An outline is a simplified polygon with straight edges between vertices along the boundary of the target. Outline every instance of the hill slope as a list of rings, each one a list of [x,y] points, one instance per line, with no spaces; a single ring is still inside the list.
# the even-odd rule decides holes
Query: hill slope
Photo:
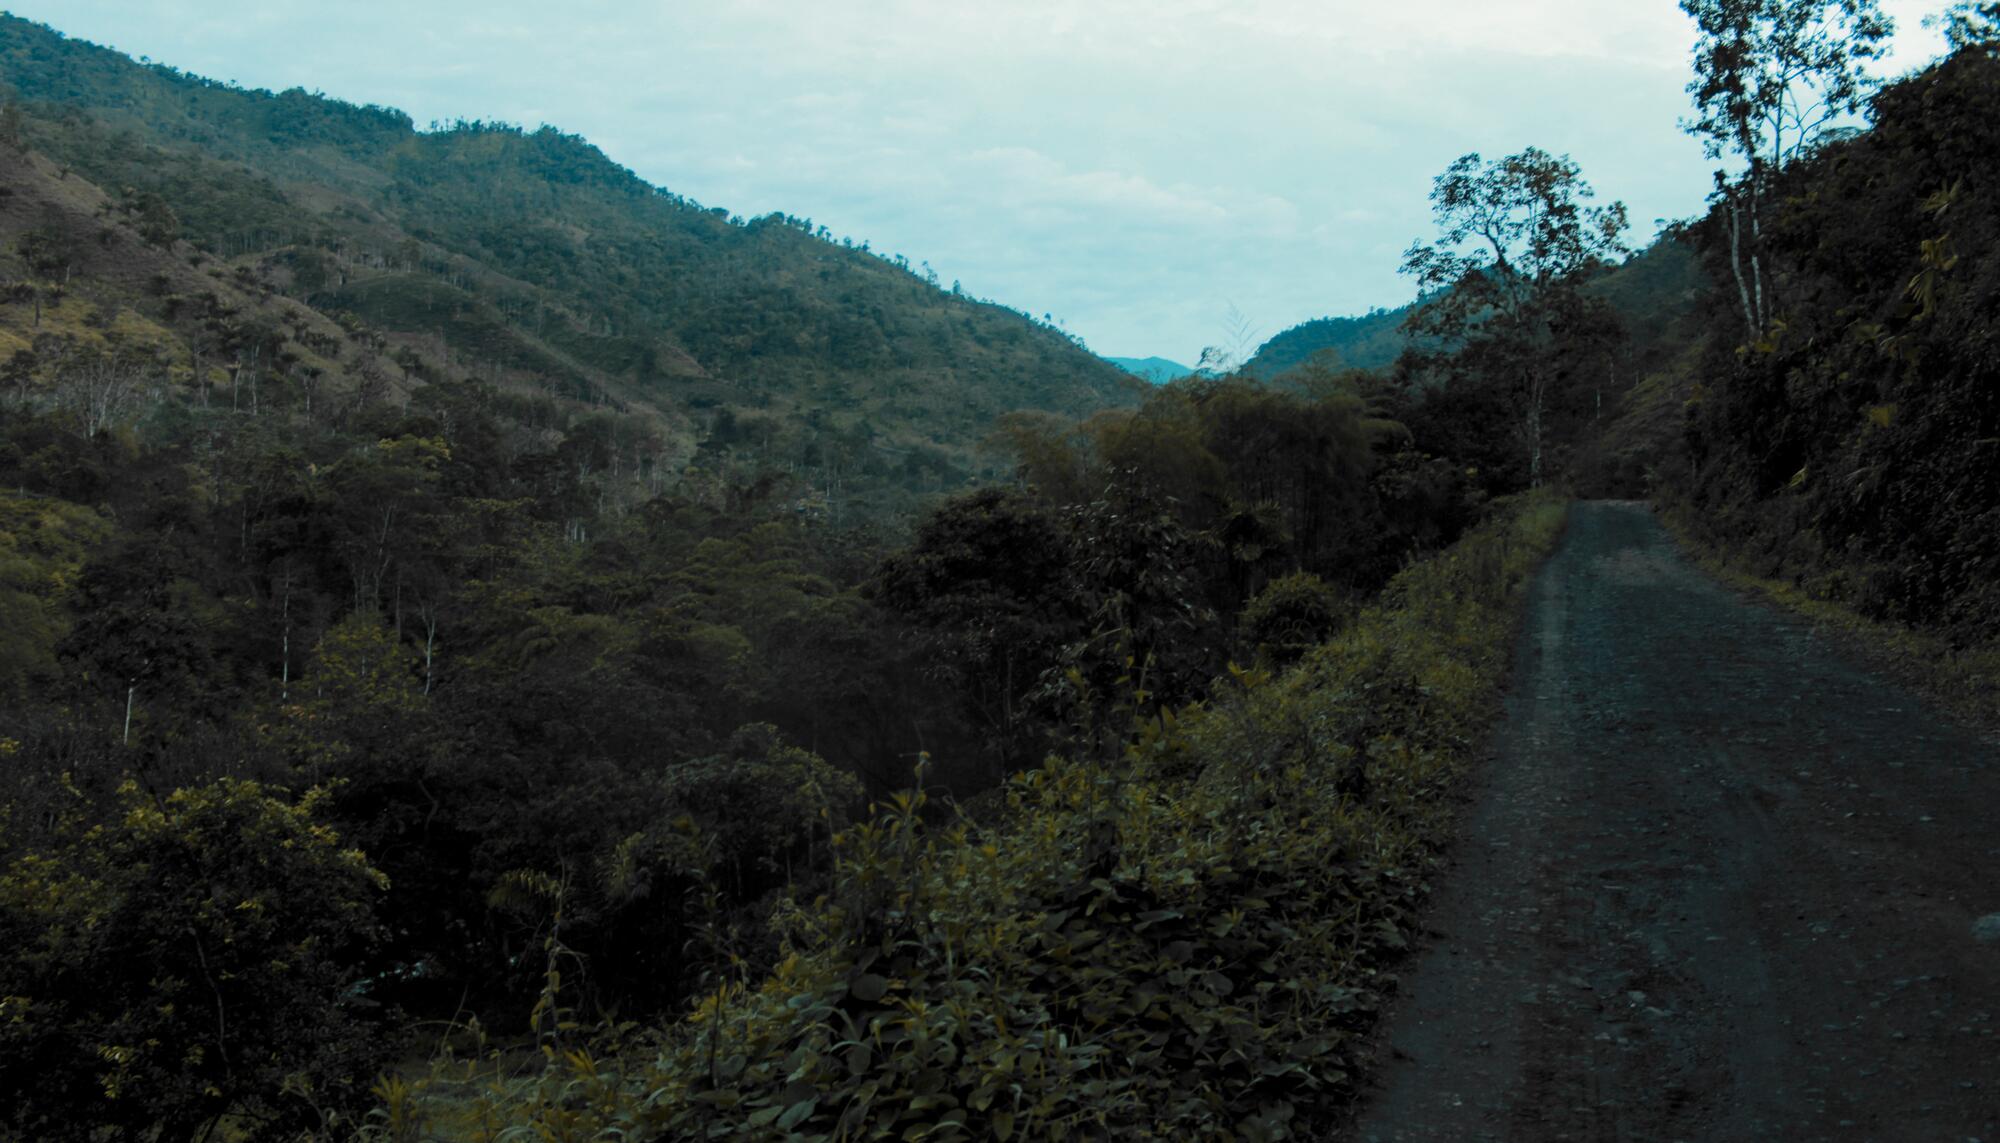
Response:
[[[913,489],[947,487],[990,466],[975,450],[995,416],[1018,407],[1075,415],[1136,400],[1137,383],[1066,336],[1008,309],[938,289],[935,278],[841,241],[809,221],[776,215],[745,221],[647,184],[575,135],[474,122],[422,133],[404,113],[296,92],[250,91],[132,60],[26,21],[0,15],[0,81],[28,112],[22,132],[29,146],[231,266],[231,271],[322,312],[434,351],[479,376],[588,401],[655,409],[673,427],[677,462],[726,449],[824,486]]]
[[[1677,242],[1662,240],[1599,277],[1588,288],[1611,303],[1624,320],[1635,356],[1651,362],[1682,342],[1686,331],[1680,328],[1691,312],[1693,298],[1703,283],[1693,252]],[[1244,369],[1260,378],[1271,378],[1305,363],[1318,352],[1335,351],[1343,368],[1380,369],[1393,363],[1407,342],[1401,328],[1413,306],[1407,305],[1394,309],[1376,309],[1358,317],[1326,317],[1299,324],[1268,339]]]
[[[1261,378],[1271,378],[1304,364],[1317,353],[1330,350],[1338,354],[1341,366],[1366,369],[1384,368],[1394,362],[1406,343],[1401,328],[1410,308],[1406,306],[1391,310],[1376,309],[1360,317],[1326,317],[1302,323],[1273,336],[1261,346],[1244,371]]]

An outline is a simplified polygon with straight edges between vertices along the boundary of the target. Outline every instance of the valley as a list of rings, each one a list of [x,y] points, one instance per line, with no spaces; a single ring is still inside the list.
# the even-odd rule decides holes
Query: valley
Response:
[[[405,13],[436,44],[618,39],[677,103],[659,133],[729,145],[680,155],[690,178],[773,178],[813,200],[747,217],[645,179],[580,134],[237,86],[0,13],[0,1142],[245,1143],[660,1139],[1985,1139],[1995,1134],[1994,760],[2000,660],[2000,4],[1950,4],[1914,63],[1877,0],[1680,0],[1669,52],[1628,13],[1596,13],[1690,97],[1672,137],[1715,166],[1686,218],[1633,218],[1670,166],[1548,138],[1440,145],[1419,111],[1297,99],[1342,67],[1268,68],[1233,93],[1303,109],[1279,147],[1231,127],[1211,159],[1136,174],[1145,148],[1228,110],[1164,111],[1241,64],[1219,53],[1138,93],[1111,90],[1130,44],[1242,37],[1282,56],[1356,32],[1317,13],[1190,14],[1143,29],[1109,8],[1042,23],[982,10],[983,37],[950,37],[940,10],[879,37],[825,12],[765,26],[714,12],[657,61],[632,23],[561,23],[505,4],[460,27]],[[957,255],[1063,299],[983,299],[932,268],[788,210],[930,213],[942,201]],[[1373,272],[1399,292],[1264,338],[1235,304],[1207,337],[1185,316],[1245,280],[1305,314]],[[1352,165],[1324,219],[1237,179],[1282,181],[1353,122]],[[1404,53],[1371,46],[1347,62],[1439,67],[1429,41],[1473,26],[1441,0]],[[1553,53],[1528,34],[1479,66],[1611,66],[1584,35]],[[1067,300],[1151,353],[1102,358],[1061,318]],[[1115,144],[1057,159],[1093,83]],[[1337,248],[1382,262],[1325,265],[1304,307],[1286,265]],[[1050,68],[1042,92],[975,66],[1023,49]],[[1017,138],[989,138],[998,93],[1047,111]],[[310,34],[281,11],[175,33]],[[728,103],[690,78],[713,68],[772,88]],[[767,155],[735,153],[764,115],[788,127]],[[575,83],[557,66],[492,82]]]

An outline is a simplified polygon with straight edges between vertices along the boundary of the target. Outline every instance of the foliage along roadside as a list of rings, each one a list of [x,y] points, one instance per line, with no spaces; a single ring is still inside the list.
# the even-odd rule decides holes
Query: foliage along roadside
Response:
[[[1869,617],[1933,631],[1961,651],[2000,641],[2000,358],[1995,352],[1993,316],[2000,304],[2000,32],[1883,89],[1874,99],[1871,129],[1829,141],[1767,179],[1773,199],[1759,249],[1774,315],[1754,338],[1713,337],[1700,360],[1685,415],[1685,473],[1669,491],[1685,500],[1690,528],[1760,576],[1790,580]],[[1728,212],[1720,206],[1690,231],[1705,250],[1715,287],[1708,302],[1712,329],[1727,330],[1734,301]]]
[[[1368,1029],[1451,816],[1449,796],[1492,709],[1526,580],[1562,531],[1565,503],[1539,493],[1518,499],[1443,555],[1405,570],[1357,621],[1282,677],[1246,672],[1216,698],[1140,727],[1116,763],[1055,757],[1010,781],[999,825],[934,821],[921,790],[897,795],[871,820],[841,834],[835,886],[820,902],[779,906],[789,954],[765,981],[719,980],[681,1024],[656,1032],[617,1027],[591,1042],[557,1026],[541,1043],[547,1066],[509,1083],[493,1067],[437,1068],[426,1082],[385,1081],[368,1137],[575,1140],[614,1137],[858,1139],[881,1138],[1313,1137],[1353,1092]]]
[[[1815,631],[1831,631],[1849,648],[1867,661],[1922,692],[1956,716],[1982,728],[2000,728],[2000,641],[1958,645],[1948,635],[1862,614],[1851,605],[1829,597],[1824,577],[1796,576],[1788,580],[1759,575],[1751,566],[1754,558],[1706,536],[1702,527],[1689,518],[1693,508],[1673,497],[1661,502],[1660,517],[1700,567],[1735,587],[1759,595],[1813,623]]]
[[[1714,336],[1690,358],[1679,449],[1661,456],[1666,516],[1712,569],[1842,634],[1859,651],[1977,723],[2000,723],[2000,357],[1995,356],[1992,317],[2000,301],[2000,105],[2000,26],[1962,5],[1951,18],[1953,54],[1878,91],[1869,130],[1828,140],[1735,194],[1769,195],[1762,236],[1747,259],[1766,282],[1769,314],[1740,313],[1729,198],[1685,230],[1705,256],[1713,285],[1704,308]]]

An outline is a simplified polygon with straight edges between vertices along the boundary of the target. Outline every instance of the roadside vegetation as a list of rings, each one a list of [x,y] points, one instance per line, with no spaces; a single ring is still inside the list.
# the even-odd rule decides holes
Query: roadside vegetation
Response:
[[[1206,701],[1142,716],[1115,754],[1061,753],[1012,778],[990,820],[934,810],[920,785],[894,795],[836,840],[836,867],[823,895],[779,901],[780,959],[770,975],[720,972],[683,1022],[657,1030],[548,1024],[542,1069],[520,1076],[505,1053],[439,1061],[426,1078],[389,1080],[368,1137],[394,1140],[531,1138],[572,1141],[607,1137],[1041,1139],[1108,1137],[1317,1137],[1366,1065],[1360,1050],[1450,821],[1454,789],[1494,708],[1526,582],[1562,532],[1564,502],[1542,493],[1511,503],[1445,553],[1407,569],[1349,627],[1287,671],[1242,670]],[[1087,700],[1129,713],[1145,700],[1137,670]],[[544,1012],[563,1012],[562,948],[551,944]]]
[[[1364,1042],[1501,683],[1525,580],[1562,531],[1564,492],[1657,496],[1685,534],[1733,568],[1891,648],[1975,708],[1992,712],[2000,609],[2000,418],[1991,315],[2000,296],[2000,6],[1956,6],[1950,57],[1884,88],[1863,70],[1888,32],[1872,0],[1684,0],[1698,27],[1692,128],[1720,164],[1710,211],[1628,258],[1622,205],[1599,204],[1576,162],[1535,148],[1453,161],[1433,184],[1433,233],[1408,247],[1411,308],[1301,328],[1240,369],[1238,345],[1192,376],[1143,392],[1069,337],[792,218],[736,219],[642,184],[577,138],[480,123],[418,133],[399,112],[212,84],[0,18],[0,1134],[47,1140],[761,1138],[1315,1137],[1357,1086]]]
[[[1841,631],[1947,702],[1991,724],[2000,680],[2000,386],[1996,386],[1992,315],[2000,294],[2000,118],[2000,8],[1965,4],[1950,15],[1951,56],[1874,94],[1869,131],[1817,140],[1762,172],[1763,236],[1754,249],[1733,238],[1727,201],[1690,228],[1719,281],[1710,301],[1714,329],[1687,387],[1680,446],[1657,451],[1663,507],[1682,535],[1720,568]],[[1731,245],[1763,284],[1766,313],[1747,338]]]

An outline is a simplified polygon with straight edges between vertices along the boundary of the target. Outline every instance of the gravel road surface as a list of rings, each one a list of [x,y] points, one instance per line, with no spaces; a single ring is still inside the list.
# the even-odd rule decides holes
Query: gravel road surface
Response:
[[[1894,683],[1870,673],[1804,621],[1733,592],[1693,567],[1642,503],[1580,503],[1562,547],[1539,575],[1518,645],[1507,712],[1460,823],[1461,835],[1433,899],[1428,942],[1412,959],[1382,1037],[1379,1080],[1352,1128],[1353,1141],[1594,1140],[1905,1140],[2000,1143],[2000,920],[2000,768],[2000,749]]]

